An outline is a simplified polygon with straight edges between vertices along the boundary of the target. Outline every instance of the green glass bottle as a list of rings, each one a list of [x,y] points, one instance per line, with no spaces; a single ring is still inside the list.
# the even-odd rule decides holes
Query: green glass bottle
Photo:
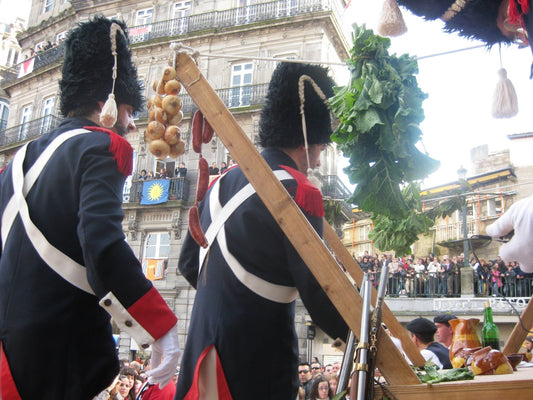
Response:
[[[484,347],[489,346],[496,350],[500,350],[500,337],[499,330],[495,323],[493,322],[492,309],[490,306],[490,302],[486,301],[484,304],[484,322],[481,333],[482,335],[482,344]]]

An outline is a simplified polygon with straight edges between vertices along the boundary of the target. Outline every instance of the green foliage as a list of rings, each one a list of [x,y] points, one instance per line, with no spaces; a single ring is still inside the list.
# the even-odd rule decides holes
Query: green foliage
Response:
[[[372,218],[374,225],[374,229],[370,232],[369,237],[373,241],[375,246],[381,250],[394,250],[396,254],[411,254],[410,246],[418,239],[418,235],[425,233],[434,223],[434,221],[421,212],[422,204],[420,197],[420,185],[417,183],[410,183],[403,189],[401,194],[406,204],[407,210],[402,216],[398,217],[391,215],[374,214]]]
[[[347,390],[343,390],[343,391],[333,397],[331,400],[346,400]]]
[[[430,362],[426,362],[423,368],[415,368],[416,373],[419,378],[423,383],[432,384],[444,382],[464,380],[474,380],[474,373],[467,368],[459,368],[444,370],[439,370],[434,363]]]
[[[358,205],[361,210],[373,213],[377,216],[392,216],[396,219],[409,217],[410,211],[408,204],[402,195],[401,186],[408,182],[424,178],[437,168],[438,162],[418,150],[416,146],[422,135],[418,125],[424,118],[422,103],[427,96],[419,89],[415,75],[418,71],[417,61],[412,57],[389,55],[390,40],[373,34],[372,30],[354,25],[353,44],[351,59],[347,61],[351,74],[351,79],[348,85],[337,89],[331,101],[332,110],[339,119],[339,125],[331,138],[349,160],[349,166],[344,169],[351,183],[357,185],[355,191],[347,201]],[[419,225],[421,222],[411,221],[410,224]]]
[[[336,222],[341,218],[341,205],[339,201],[331,200],[325,200],[323,201],[325,213],[325,218],[328,223],[333,226],[335,226]]]

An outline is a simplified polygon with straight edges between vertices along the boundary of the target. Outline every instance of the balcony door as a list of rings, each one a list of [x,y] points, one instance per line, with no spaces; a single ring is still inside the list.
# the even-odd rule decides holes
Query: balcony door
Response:
[[[145,241],[143,263],[142,261],[143,272],[148,279],[153,280],[163,279],[164,275],[164,271],[169,254],[170,244],[170,236],[168,232],[153,232],[148,234]]]
[[[6,130],[7,126],[7,122],[9,114],[9,107],[8,103],[3,103],[5,102],[0,101],[0,131]]]
[[[251,88],[253,73],[253,64],[250,62],[246,63],[233,64],[232,69],[230,99],[230,107],[238,107],[249,106],[251,103]]]
[[[20,120],[19,137],[19,141],[25,140],[28,136],[30,126],[30,122],[32,114],[32,107],[33,106],[29,105],[23,108],[21,114]]]
[[[173,4],[171,13],[170,36],[174,36],[186,34],[188,32],[189,18],[191,10],[191,1],[181,1]]]
[[[50,97],[45,99],[43,103],[42,111],[41,116],[42,118],[40,128],[40,133],[43,134],[49,131],[51,124],[53,116],[54,109],[55,103],[55,97]]]
[[[238,0],[238,6],[236,14],[236,25],[240,25],[247,24],[251,23],[255,21],[257,12],[256,13],[256,8],[257,7],[253,6],[259,2],[256,0]]]
[[[288,16],[295,15],[298,9],[298,0],[282,0],[277,2],[277,11],[278,17],[284,17]]]

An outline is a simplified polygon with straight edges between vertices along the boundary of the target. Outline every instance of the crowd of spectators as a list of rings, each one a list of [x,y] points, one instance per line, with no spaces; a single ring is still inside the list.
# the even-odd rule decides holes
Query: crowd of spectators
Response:
[[[356,258],[363,271],[370,273],[370,278],[375,286],[379,285],[383,265],[388,265],[387,294],[391,296],[432,297],[461,297],[461,281],[460,270],[465,265],[464,254],[451,256],[445,255],[441,257],[433,254],[426,257],[416,257],[412,255],[405,257],[397,257],[385,254],[380,256],[377,254],[371,255],[366,252]],[[532,293],[533,274],[527,274],[522,271],[518,262],[504,262],[499,255],[495,260],[478,259],[474,257],[468,263],[473,270],[474,282],[474,295],[482,296],[530,297]]]
[[[316,357],[313,357],[313,361],[311,363],[305,362],[301,362],[298,367],[298,374],[300,381],[300,386],[298,396],[298,400],[307,400],[332,399],[336,392],[339,380],[338,375],[341,367],[341,363],[337,362],[323,366],[321,364]]]
[[[177,380],[180,372],[177,370],[173,378],[166,386],[161,389],[158,385],[153,385],[149,384],[146,372],[150,369],[150,357],[143,364],[137,361],[120,360],[121,367],[119,373],[109,387],[103,391],[96,397],[93,400],[165,400],[173,400],[175,395]]]

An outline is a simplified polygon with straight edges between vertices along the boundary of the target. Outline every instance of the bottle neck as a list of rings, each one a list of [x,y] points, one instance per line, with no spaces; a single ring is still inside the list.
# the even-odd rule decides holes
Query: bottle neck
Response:
[[[484,311],[484,323],[493,323],[492,308],[490,307],[486,307]]]

